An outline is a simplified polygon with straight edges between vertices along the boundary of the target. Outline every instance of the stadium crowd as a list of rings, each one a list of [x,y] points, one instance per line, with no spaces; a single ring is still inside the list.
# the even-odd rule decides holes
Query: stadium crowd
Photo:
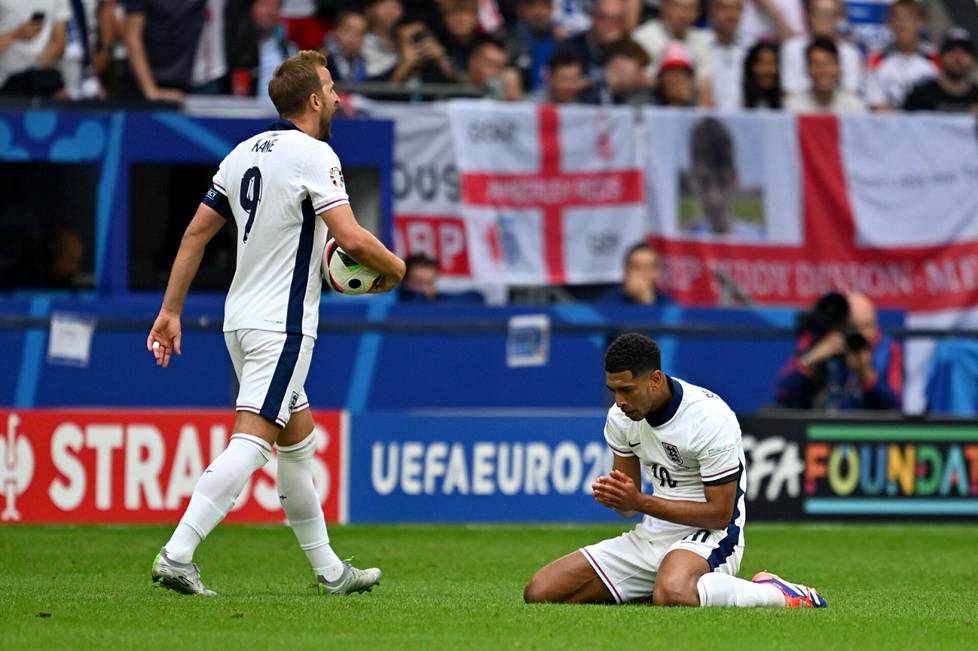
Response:
[[[326,49],[334,79],[346,89],[416,88],[445,83],[496,99],[576,103],[718,107],[723,110],[781,108],[799,112],[837,112],[905,110],[972,111],[978,108],[975,41],[967,30],[951,25],[940,0],[895,0],[886,7],[886,21],[863,31],[849,22],[845,0],[364,0],[0,0],[0,95],[69,99],[182,102],[187,94],[261,96],[276,65],[298,49]]]

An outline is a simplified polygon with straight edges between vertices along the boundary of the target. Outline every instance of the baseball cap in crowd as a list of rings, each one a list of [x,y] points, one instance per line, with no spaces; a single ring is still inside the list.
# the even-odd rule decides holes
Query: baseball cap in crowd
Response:
[[[953,27],[947,30],[941,43],[940,52],[943,54],[955,49],[962,49],[975,58],[976,52],[975,44],[970,33],[965,29],[961,27]]]
[[[688,49],[685,44],[679,41],[672,41],[665,46],[662,55],[662,59],[659,68],[660,74],[668,70],[679,68],[686,69],[689,73],[694,73],[694,66]]]

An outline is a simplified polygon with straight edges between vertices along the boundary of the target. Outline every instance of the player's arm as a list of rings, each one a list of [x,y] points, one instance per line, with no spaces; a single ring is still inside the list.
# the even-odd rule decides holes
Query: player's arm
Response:
[[[607,476],[599,477],[592,487],[595,497],[602,504],[618,511],[637,511],[669,522],[708,529],[722,529],[728,525],[733,513],[739,474],[726,483],[704,486],[706,502],[700,502],[681,500],[668,500],[652,495],[641,493],[634,479],[616,468]]]
[[[378,286],[377,291],[388,291],[396,286],[405,274],[405,263],[367,230],[358,223],[349,204],[343,204],[328,210],[321,214],[328,227],[330,234],[343,249],[358,262],[374,269],[383,274],[383,282]]]
[[[222,215],[202,202],[183,236],[170,274],[161,310],[153,325],[147,340],[147,349],[154,354],[157,365],[167,367],[173,350],[182,355],[180,317],[189,288],[198,270],[206,246],[213,237],[223,226],[226,220]]]

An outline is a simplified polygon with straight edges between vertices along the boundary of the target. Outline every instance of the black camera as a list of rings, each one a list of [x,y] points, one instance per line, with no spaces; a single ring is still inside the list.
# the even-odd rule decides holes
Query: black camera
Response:
[[[425,30],[419,30],[412,35],[410,40],[413,44],[418,45],[426,41],[431,35]]]
[[[851,326],[849,319],[849,302],[843,294],[836,292],[830,292],[820,298],[811,311],[799,315],[796,326],[799,335],[808,334],[813,344],[819,341],[831,332],[841,332],[844,336],[847,349],[851,352],[858,353],[870,347],[870,342],[861,334]]]
[[[857,353],[869,348],[870,344],[866,337],[854,329],[850,328],[845,333],[845,338],[847,349],[853,353]]]

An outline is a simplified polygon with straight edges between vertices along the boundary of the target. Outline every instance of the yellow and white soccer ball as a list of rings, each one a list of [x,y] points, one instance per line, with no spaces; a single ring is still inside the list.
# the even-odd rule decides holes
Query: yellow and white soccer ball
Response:
[[[324,278],[334,290],[340,293],[350,295],[357,295],[366,293],[380,282],[383,275],[371,268],[360,264],[347,253],[331,237],[326,245],[323,263],[323,274]]]

